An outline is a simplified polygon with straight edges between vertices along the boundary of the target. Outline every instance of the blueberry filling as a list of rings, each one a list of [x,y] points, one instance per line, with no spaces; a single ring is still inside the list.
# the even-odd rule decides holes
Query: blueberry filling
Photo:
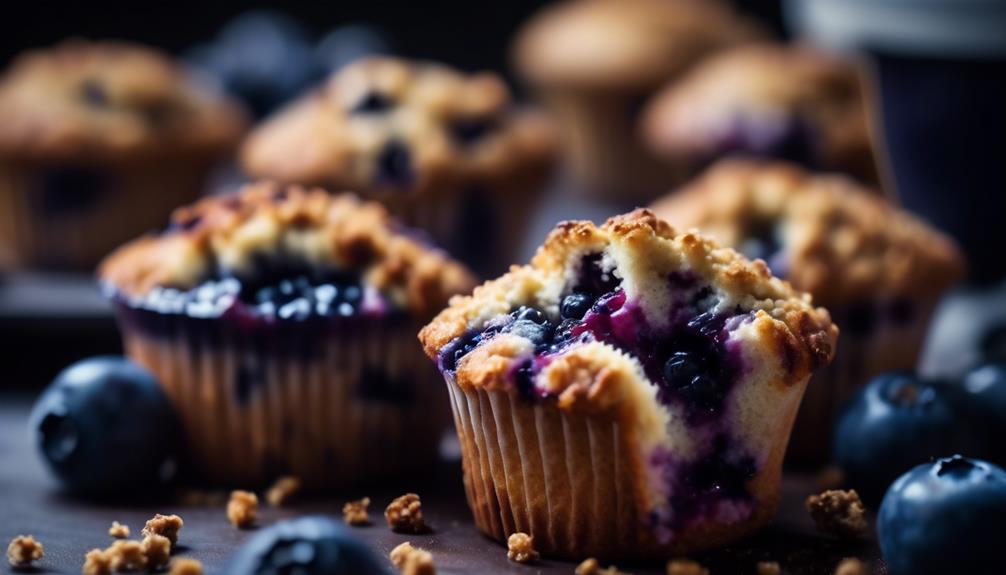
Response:
[[[737,247],[738,251],[750,259],[761,259],[768,265],[773,274],[779,277],[786,277],[788,270],[781,236],[781,231],[775,223],[767,220],[758,220],[749,225],[743,239]]]
[[[393,106],[393,102],[385,96],[379,92],[373,91],[369,91],[351,108],[350,112],[354,114],[369,114],[382,113],[388,110]]]
[[[376,159],[376,172],[375,179],[378,184],[400,187],[408,186],[413,182],[414,176],[411,152],[405,144],[395,139],[386,144]]]

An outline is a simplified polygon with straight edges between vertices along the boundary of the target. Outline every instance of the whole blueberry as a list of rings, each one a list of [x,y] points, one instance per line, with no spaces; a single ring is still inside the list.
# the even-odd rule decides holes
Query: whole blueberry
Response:
[[[914,466],[940,456],[959,451],[970,451],[974,445],[972,437],[958,413],[954,388],[943,383],[923,380],[910,373],[894,373],[877,376],[854,396],[838,419],[834,436],[834,453],[836,462],[844,471],[850,487],[855,488],[868,503],[876,502],[895,478]]]
[[[171,404],[153,375],[141,366],[121,357],[103,356],[83,360],[62,371],[43,393],[33,408],[29,421],[41,456],[63,485],[71,491],[87,495],[118,494],[142,490],[146,492],[168,480],[177,454],[177,437],[180,432]]]
[[[1001,549],[1006,527],[1006,470],[987,462],[955,455],[929,464],[919,465],[896,480],[884,497],[878,513],[877,526],[880,546],[891,575],[941,575],[949,573],[990,574],[1003,572]]]
[[[579,292],[574,292],[563,298],[560,307],[560,314],[563,319],[582,319],[593,304],[594,299],[590,294]]]
[[[348,528],[328,518],[317,516],[309,516],[280,522],[258,532],[233,554],[223,569],[224,575],[271,575],[276,574],[319,575],[385,575],[387,571],[363,542],[350,532]]]
[[[961,383],[961,404],[975,430],[980,433],[983,447],[982,456],[1000,465],[1006,465],[1006,444],[1003,440],[1006,435],[1006,363],[989,363],[980,366],[966,374]]]

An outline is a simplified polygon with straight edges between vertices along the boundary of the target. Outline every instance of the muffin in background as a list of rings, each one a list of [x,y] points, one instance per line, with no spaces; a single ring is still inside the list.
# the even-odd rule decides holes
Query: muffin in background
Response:
[[[507,85],[497,76],[486,72],[468,76],[438,64],[372,56],[347,65],[321,86],[268,120],[248,137],[240,153],[243,166],[252,176],[284,182],[323,186],[332,190],[351,189],[367,199],[379,201],[407,224],[426,230],[436,242],[480,272],[500,272],[513,262],[532,209],[553,163],[555,141],[551,125],[540,113],[514,110]]]
[[[160,225],[175,206],[195,198],[201,192],[213,165],[235,147],[247,122],[242,109],[212,89],[201,84],[164,55],[149,48],[128,43],[70,40],[50,48],[27,52],[15,60],[0,80],[0,241],[14,257],[15,265],[89,268],[112,249],[129,238]]]
[[[236,194],[208,198],[175,211],[166,230],[139,238],[115,251],[102,264],[97,276],[115,306],[127,354],[156,374],[180,415],[194,469],[209,482],[234,486],[264,485],[282,475],[296,475],[308,488],[321,489],[417,470],[436,458],[438,441],[448,417],[436,371],[429,366],[414,339],[419,327],[446,304],[451,295],[469,290],[474,281],[464,268],[393,221],[379,205],[322,190],[251,183]]]
[[[866,101],[857,69],[853,63],[806,46],[764,43],[739,47],[717,54],[702,62],[677,81],[669,84],[651,100],[643,114],[640,127],[651,150],[685,173],[696,174],[718,158],[733,154],[775,158],[797,162],[810,168],[840,171],[867,182],[878,182],[878,174],[871,141]]]
[[[777,162],[732,159],[719,162],[691,184],[652,205],[653,211],[679,227],[698,229],[751,257],[764,260],[776,275],[813,296],[815,305],[825,306],[843,333],[835,360],[809,384],[793,434],[791,456],[796,463],[824,463],[830,454],[832,421],[852,393],[877,373],[915,368],[934,308],[943,294],[964,276],[963,258],[952,240],[905,211],[896,208],[872,191],[841,175],[816,175],[794,165]]]
[[[472,296],[453,298],[449,307],[419,333],[427,355],[438,364],[447,384],[462,452],[465,492],[480,530],[502,542],[515,531],[529,534],[542,554],[572,558],[641,559],[686,554],[725,545],[752,533],[771,520],[778,504],[782,463],[790,431],[808,378],[832,358],[837,335],[826,310],[811,307],[809,297],[770,275],[768,268],[695,233],[680,233],[646,210],[614,217],[600,227],[585,221],[560,222],[528,265],[511,268],[510,272],[475,289]]]
[[[568,167],[586,192],[616,200],[649,199],[672,182],[681,181],[681,175],[653,158],[645,149],[637,130],[639,112],[654,91],[712,52],[760,36],[755,26],[733,12],[728,4],[715,0],[571,0],[546,7],[521,29],[512,52],[518,72],[556,116],[560,128]]]

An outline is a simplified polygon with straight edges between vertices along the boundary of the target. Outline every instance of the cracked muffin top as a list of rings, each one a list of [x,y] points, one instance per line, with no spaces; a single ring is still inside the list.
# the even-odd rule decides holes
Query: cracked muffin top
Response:
[[[384,57],[371,57],[360,60],[340,70],[320,86],[267,121],[249,136],[240,155],[245,169],[253,175],[283,181],[352,189],[378,194],[423,193],[444,184],[466,183],[513,178],[529,171],[540,171],[550,164],[556,148],[551,124],[536,112],[514,110],[508,88],[498,76],[487,72],[466,75],[439,64]]]
[[[166,56],[150,48],[124,42],[69,40],[50,48],[30,51],[17,58],[0,80],[0,154],[29,159],[80,160],[123,160],[142,155],[164,156],[174,154],[215,154],[225,152],[236,144],[247,122],[241,107],[209,86],[201,83]]]

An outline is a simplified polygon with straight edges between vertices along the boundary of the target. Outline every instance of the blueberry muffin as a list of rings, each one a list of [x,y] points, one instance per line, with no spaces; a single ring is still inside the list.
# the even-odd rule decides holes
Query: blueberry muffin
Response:
[[[467,290],[473,283],[467,271],[393,221],[379,205],[322,190],[264,184],[250,184],[236,194],[209,198],[174,211],[169,226],[160,234],[143,236],[115,251],[99,268],[99,280],[116,307],[127,353],[157,375],[181,416],[195,470],[214,483],[245,486],[262,485],[282,475],[295,475],[312,488],[329,487],[402,472],[431,461],[447,416],[436,371],[429,366],[413,338],[420,325],[445,305],[450,295]]]
[[[766,43],[735,48],[710,57],[677,81],[670,84],[651,100],[643,114],[641,128],[652,151],[668,160],[684,172],[694,174],[717,158],[732,154],[740,154],[785,159],[811,167],[842,171],[869,182],[877,181],[877,171],[872,150],[865,99],[856,67],[852,63],[805,46]]]
[[[0,79],[0,243],[15,255],[16,265],[90,267],[121,242],[161,224],[173,207],[197,197],[213,164],[235,147],[245,126],[245,116],[238,106],[196,80],[162,54],[141,46],[122,43],[73,40],[42,50],[28,52],[16,59]]]
[[[700,179],[653,205],[654,212],[679,226],[698,229],[754,258],[763,259],[776,275],[789,281],[795,288],[812,293],[815,302],[829,309],[844,335],[836,360],[810,384],[794,434],[792,456],[805,462],[822,463],[828,456],[832,421],[849,395],[876,373],[914,368],[935,306],[943,293],[963,276],[962,256],[949,238],[844,176],[814,175],[788,163],[745,160],[725,160],[709,169]]]
[[[447,383],[462,451],[465,490],[479,529],[502,541],[516,531],[529,533],[542,553],[572,558],[588,556],[625,559],[667,556],[721,546],[751,533],[771,519],[778,503],[781,466],[791,426],[810,375],[831,360],[837,337],[826,310],[812,307],[809,297],[772,276],[764,262],[754,262],[695,233],[680,233],[646,210],[609,219],[601,228],[585,221],[559,223],[529,264],[476,288],[472,296],[455,298],[419,335],[428,356],[437,363]]]
[[[520,32],[512,53],[519,73],[557,117],[569,169],[584,191],[617,200],[648,199],[680,176],[657,160],[645,150],[637,131],[638,115],[646,100],[663,84],[677,77],[697,61],[715,51],[759,36],[755,27],[718,0],[571,0],[544,8]]]
[[[504,270],[513,260],[511,249],[519,245],[529,213],[550,166],[555,144],[549,123],[538,113],[514,110],[507,87],[498,76],[487,73],[465,75],[438,64],[372,56],[352,63],[335,74],[324,84],[265,123],[250,135],[241,152],[242,164],[251,175],[281,181],[355,190],[365,198],[379,201],[405,222],[429,232],[435,241],[482,272]]]

